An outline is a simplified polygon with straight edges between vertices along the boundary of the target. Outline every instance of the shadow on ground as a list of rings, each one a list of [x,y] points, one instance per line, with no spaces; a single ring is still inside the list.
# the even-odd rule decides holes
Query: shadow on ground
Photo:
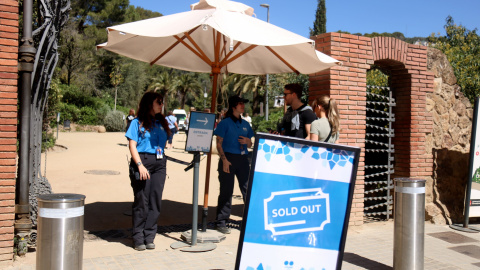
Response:
[[[119,242],[129,246],[131,245],[131,208],[132,202],[97,202],[85,205],[84,228],[87,232],[85,235],[85,241],[93,241],[101,239],[111,242]],[[163,200],[161,213],[158,224],[159,225],[157,233],[165,235],[174,232],[183,232],[191,229],[192,225],[192,205],[175,201]],[[212,229],[214,225],[213,221],[215,220],[216,207],[208,207],[208,228]],[[232,210],[232,216],[242,216],[243,210],[243,204],[239,205],[233,205]],[[236,221],[232,221],[227,225],[239,231],[241,222]],[[198,228],[201,228],[202,206],[199,206],[198,210],[199,222]]]
[[[393,269],[392,267],[373,260],[360,256],[354,253],[345,252],[343,257],[343,261],[347,262],[354,265],[368,269],[387,270]]]

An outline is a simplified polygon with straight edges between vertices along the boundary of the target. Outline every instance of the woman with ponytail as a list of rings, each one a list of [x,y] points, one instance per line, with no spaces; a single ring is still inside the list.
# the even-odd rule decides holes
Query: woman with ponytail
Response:
[[[312,103],[312,107],[318,119],[312,122],[310,132],[310,139],[316,141],[334,143],[338,140],[339,136],[339,121],[340,119],[337,106],[336,101],[325,95],[323,95],[316,98]]]
[[[132,158],[130,164],[130,179],[134,194],[134,201],[132,207],[132,213],[133,229],[132,236],[134,249],[141,251],[155,248],[154,239],[157,232],[157,224],[160,213],[160,209],[162,200],[162,195],[166,177],[166,158],[164,155],[164,151],[167,139],[170,134],[167,121],[161,113],[163,104],[163,97],[159,93],[151,92],[146,92],[141,99],[137,112],[137,116],[131,123],[125,135],[129,141],[129,147]]]

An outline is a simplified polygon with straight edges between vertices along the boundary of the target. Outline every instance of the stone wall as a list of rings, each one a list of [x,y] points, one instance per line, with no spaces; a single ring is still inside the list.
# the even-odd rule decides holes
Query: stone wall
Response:
[[[468,171],[471,129],[473,114],[473,108],[469,100],[463,95],[454,75],[453,70],[446,57],[442,52],[436,49],[428,48],[428,58],[427,67],[434,75],[434,92],[427,95],[427,111],[431,113],[434,120],[433,132],[427,135],[427,149],[433,156],[433,175],[427,179],[426,218],[437,224],[461,223],[463,219],[464,197],[466,182],[468,178]]]
[[[0,261],[11,260],[13,256],[15,192],[16,164],[17,118],[17,99],[18,31],[18,1],[14,0],[0,0]]]

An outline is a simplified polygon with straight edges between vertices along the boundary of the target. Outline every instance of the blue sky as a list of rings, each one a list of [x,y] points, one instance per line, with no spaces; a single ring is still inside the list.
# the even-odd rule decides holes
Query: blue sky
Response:
[[[476,28],[480,29],[480,0],[405,0],[401,1],[385,0],[326,0],[327,10],[327,33],[340,30],[352,33],[391,32],[401,32],[407,37],[425,37],[433,33],[445,34],[444,28],[445,20],[448,15],[452,16],[456,24],[461,24],[471,30]],[[313,27],[313,23],[317,6],[317,0],[241,0],[241,2],[254,8],[258,19],[267,20],[267,9],[259,6],[263,3],[270,4],[270,22],[305,37],[309,37],[309,27]],[[138,6],[167,15],[190,10],[190,4],[198,2],[194,0],[130,0],[131,5]]]

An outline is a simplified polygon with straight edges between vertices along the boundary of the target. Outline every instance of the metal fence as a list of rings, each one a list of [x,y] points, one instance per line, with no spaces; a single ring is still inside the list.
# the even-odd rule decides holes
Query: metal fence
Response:
[[[367,86],[366,119],[365,165],[365,184],[364,207],[364,213],[366,217],[372,217],[380,219],[388,219],[392,216],[393,200],[391,190],[393,187],[391,176],[394,172],[394,146],[391,141],[395,134],[392,126],[395,120],[392,107],[396,106],[395,100],[392,96],[392,92],[389,87],[371,86]]]

